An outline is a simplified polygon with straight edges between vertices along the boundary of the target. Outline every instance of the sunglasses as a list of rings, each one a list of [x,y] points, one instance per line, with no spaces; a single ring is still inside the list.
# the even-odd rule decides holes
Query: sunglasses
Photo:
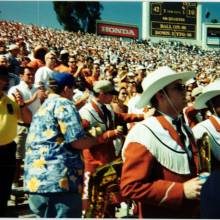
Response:
[[[120,93],[123,95],[129,95],[126,93]]]
[[[186,86],[183,84],[179,83],[175,85],[174,88],[176,90],[181,92],[186,90]]]

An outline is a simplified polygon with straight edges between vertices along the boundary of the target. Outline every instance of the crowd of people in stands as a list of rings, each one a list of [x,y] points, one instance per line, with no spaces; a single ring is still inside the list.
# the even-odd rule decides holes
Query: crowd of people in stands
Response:
[[[8,21],[0,21],[0,120],[2,120],[0,127],[0,168],[1,176],[6,176],[0,184],[0,216],[6,216],[8,202],[12,187],[23,186],[28,197],[30,209],[39,217],[80,217],[91,207],[89,190],[91,176],[101,167],[110,163],[119,158],[123,159],[121,182],[121,197],[128,197],[136,202],[133,215],[137,214],[141,217],[177,218],[198,217],[198,202],[202,185],[197,176],[198,171],[204,171],[198,164],[196,153],[195,141],[189,131],[184,131],[185,140],[179,139],[174,135],[181,135],[172,131],[172,119],[182,114],[182,123],[191,128],[196,138],[202,138],[197,127],[202,121],[210,119],[218,128],[219,121],[218,98],[220,91],[218,80],[220,75],[219,50],[204,50],[197,46],[174,41],[162,41],[155,43],[150,40],[140,41],[123,39],[78,32],[71,32]],[[215,163],[211,167],[219,168],[219,153],[214,152]],[[170,147],[166,149],[152,135],[157,133],[162,142]],[[212,93],[205,101],[210,102],[207,106],[200,104],[208,92]],[[179,103],[185,99],[175,92],[185,92],[186,103]],[[214,139],[218,141],[220,134],[215,132]],[[107,217],[115,217],[112,209]],[[192,145],[190,149],[181,147],[183,145]],[[173,135],[176,142],[169,140]],[[152,143],[159,147],[153,149]],[[178,126],[173,128],[178,131]],[[5,170],[10,166],[10,171]]]

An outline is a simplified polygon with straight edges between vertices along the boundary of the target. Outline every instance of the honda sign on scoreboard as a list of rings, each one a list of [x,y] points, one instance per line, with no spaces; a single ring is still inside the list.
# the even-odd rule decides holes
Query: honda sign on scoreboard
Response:
[[[110,36],[119,37],[129,38],[138,39],[138,27],[133,25],[129,25],[125,24],[117,23],[102,21],[98,20],[96,24],[97,24],[96,26],[97,34],[100,35]]]

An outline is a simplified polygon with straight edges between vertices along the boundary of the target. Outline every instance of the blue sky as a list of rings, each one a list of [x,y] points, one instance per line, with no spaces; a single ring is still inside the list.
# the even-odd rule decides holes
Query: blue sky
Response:
[[[62,28],[56,19],[56,15],[54,11],[52,2],[46,1],[0,1],[0,20],[12,20],[23,23],[28,24],[34,24],[42,26],[50,27],[55,28]],[[101,2],[104,8],[100,17],[104,20],[126,23],[136,25],[138,25],[139,29],[139,36],[141,36],[141,28],[142,8],[141,10],[142,2],[140,1],[105,1]],[[207,11],[211,12],[210,18],[207,21],[214,18],[218,19],[220,23],[220,2],[203,2],[203,15]]]

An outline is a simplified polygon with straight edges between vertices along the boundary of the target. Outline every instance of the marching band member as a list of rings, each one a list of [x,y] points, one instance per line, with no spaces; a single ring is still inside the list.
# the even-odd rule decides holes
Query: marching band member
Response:
[[[218,79],[204,87],[201,94],[197,97],[194,104],[194,108],[197,109],[203,109],[208,108],[211,113],[211,116],[207,119],[197,124],[192,130],[194,135],[197,140],[201,139],[205,133],[207,133],[209,137],[210,142],[211,154],[211,170],[213,170],[217,168],[220,168],[220,79]]]
[[[183,124],[181,125],[182,120],[179,116],[186,104],[186,94],[184,82],[193,77],[193,72],[177,73],[168,67],[161,67],[144,78],[142,85],[144,90],[137,106],[141,108],[150,105],[156,109],[154,115],[137,124],[131,129],[126,138],[122,151],[123,164],[120,187],[122,196],[126,198],[130,198],[138,202],[139,214],[139,218],[183,218],[198,217],[198,208],[200,196],[200,192],[202,185],[202,181],[197,177],[198,169],[198,152],[190,128]],[[176,121],[180,123],[173,123]]]
[[[110,104],[113,98],[113,95],[117,95],[119,93],[114,89],[114,85],[108,80],[100,80],[95,82],[93,87],[94,97],[92,100],[82,107],[79,111],[83,126],[93,137],[100,133],[104,132],[108,132],[108,141],[104,144],[95,146],[92,150],[87,149],[83,150],[84,162],[85,166],[84,177],[84,187],[83,191],[84,211],[88,208],[89,195],[88,190],[88,186],[90,177],[96,170],[99,167],[107,164],[119,157],[119,153],[121,149],[123,141],[123,130],[120,122],[127,122],[140,121],[144,119],[144,114],[136,114],[118,113],[114,112]]]

